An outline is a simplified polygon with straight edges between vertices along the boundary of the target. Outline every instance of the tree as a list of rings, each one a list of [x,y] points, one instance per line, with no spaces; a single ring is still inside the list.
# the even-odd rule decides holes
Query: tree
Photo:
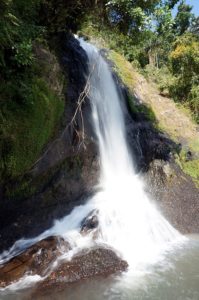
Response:
[[[192,22],[190,30],[191,32],[199,37],[199,17],[194,17]]]
[[[174,43],[173,50],[170,55],[170,62],[171,70],[174,76],[174,83],[170,86],[170,91],[173,97],[178,100],[186,102],[189,101],[189,105],[195,113],[196,118],[199,120],[199,88],[198,90],[199,82],[199,41],[195,36],[190,33],[186,33],[178,38]]]
[[[132,33],[141,31],[147,25],[148,19],[148,18],[154,10],[157,4],[158,4],[162,1],[158,0],[149,0],[151,1],[137,0],[134,1],[130,0],[112,0],[107,2],[107,6],[109,13],[110,14],[112,18],[112,22],[116,22],[115,23],[123,33]]]
[[[187,31],[185,30],[188,30],[191,24],[192,20],[194,16],[192,12],[192,6],[186,4],[185,1],[186,0],[182,0],[179,6],[178,5],[178,10],[177,14],[175,18],[175,23],[174,28],[175,32],[177,35],[181,35]]]
[[[172,9],[173,9],[175,5],[180,1],[178,0],[167,0],[165,4],[168,5],[169,8]]]
[[[171,9],[168,4],[162,3],[155,8],[153,15],[152,24],[153,24],[153,28],[151,31],[150,40],[146,41],[146,44],[148,44],[149,64],[159,67],[166,62],[168,58],[168,54],[171,49],[172,42],[174,41],[174,37],[173,28],[174,21],[172,16]]]

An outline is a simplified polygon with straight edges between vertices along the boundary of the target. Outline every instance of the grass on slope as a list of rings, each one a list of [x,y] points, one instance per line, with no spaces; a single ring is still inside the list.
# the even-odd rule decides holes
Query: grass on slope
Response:
[[[127,87],[129,91],[128,96],[128,100],[129,106],[133,114],[134,113],[142,113],[145,117],[148,120],[154,123],[156,123],[156,118],[154,113],[151,107],[148,105],[140,103],[137,102],[134,95],[134,90],[136,83],[136,79],[135,74],[132,70],[132,64],[125,59],[122,55],[112,50],[109,54],[109,59],[114,62],[115,66],[115,70],[122,81]]]

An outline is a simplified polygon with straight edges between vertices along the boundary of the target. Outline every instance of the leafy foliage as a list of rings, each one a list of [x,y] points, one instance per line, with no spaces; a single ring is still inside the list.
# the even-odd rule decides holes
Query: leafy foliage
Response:
[[[48,141],[54,131],[63,111],[64,103],[55,94],[44,80],[43,73],[38,71],[40,63],[35,56],[34,48],[38,41],[42,42],[45,38],[45,28],[41,24],[39,16],[41,9],[41,0],[2,0],[0,3],[0,103],[0,152],[1,159],[0,168],[0,175],[1,183],[10,178],[22,175],[34,162],[40,154],[43,147]]]
[[[20,0],[2,0],[0,14],[0,37],[1,41],[0,52],[0,63],[1,71],[0,75],[4,78],[11,73],[21,67],[30,66],[32,62],[33,57],[32,48],[32,42],[42,33],[42,28],[38,25],[36,17],[38,13],[40,0],[32,0],[28,1]]]
[[[198,36],[199,38],[199,17],[194,17],[192,21],[191,27],[190,30],[193,34]]]
[[[115,23],[123,33],[133,33],[141,31],[147,24],[149,20],[148,18],[150,14],[158,3],[160,2],[160,0],[156,0],[144,1],[138,0],[134,1],[128,0],[110,0],[112,1],[108,1],[107,6],[110,16],[111,22]]]
[[[199,41],[189,33],[181,37],[176,40],[174,44],[174,48],[170,55],[171,68],[172,72],[175,77],[175,82],[170,88],[171,93],[173,97],[177,99],[185,102],[187,101],[194,112],[197,120],[199,116],[199,92],[198,88],[199,82]]]
[[[186,0],[182,0],[179,6],[178,7],[178,11],[175,20],[175,24],[174,28],[176,32],[177,35],[182,35],[187,30],[188,30],[191,24],[192,20],[194,16],[191,11],[192,10],[192,6],[186,4],[185,1]]]
[[[195,118],[198,123],[199,123],[199,86],[195,84],[193,84],[190,91],[188,98],[188,103],[194,113]]]

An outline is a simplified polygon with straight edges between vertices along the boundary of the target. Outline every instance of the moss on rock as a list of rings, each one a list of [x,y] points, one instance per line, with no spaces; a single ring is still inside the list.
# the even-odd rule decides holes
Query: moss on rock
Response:
[[[4,180],[17,177],[23,175],[34,163],[38,158],[41,153],[44,146],[53,135],[59,123],[64,110],[64,100],[62,95],[63,79],[56,58],[47,50],[38,45],[36,53],[34,67],[34,76],[30,75],[25,78],[19,89],[23,88],[23,93],[20,89],[19,101],[17,101],[15,92],[11,93],[1,85],[0,90],[0,96],[8,102],[2,105],[0,117],[1,119],[0,131],[1,139],[0,150],[1,154],[0,173],[0,177]],[[17,90],[17,86],[12,85],[8,88]]]
[[[179,153],[181,154],[177,155],[175,160],[185,174],[189,175],[193,180],[197,187],[199,187],[199,159],[196,157],[192,157],[192,155],[193,155],[191,151],[185,151],[184,149]]]

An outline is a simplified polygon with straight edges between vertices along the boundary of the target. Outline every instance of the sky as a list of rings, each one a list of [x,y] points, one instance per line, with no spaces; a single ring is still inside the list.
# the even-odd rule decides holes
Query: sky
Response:
[[[199,0],[186,0],[186,3],[192,6],[193,6],[192,12],[197,16],[199,16]],[[177,8],[178,4],[174,9],[173,14],[174,12],[174,16],[175,15],[177,11]]]
[[[199,16],[199,0],[187,0],[187,2],[186,0],[187,4],[189,4],[193,6],[193,13],[197,16]]]

